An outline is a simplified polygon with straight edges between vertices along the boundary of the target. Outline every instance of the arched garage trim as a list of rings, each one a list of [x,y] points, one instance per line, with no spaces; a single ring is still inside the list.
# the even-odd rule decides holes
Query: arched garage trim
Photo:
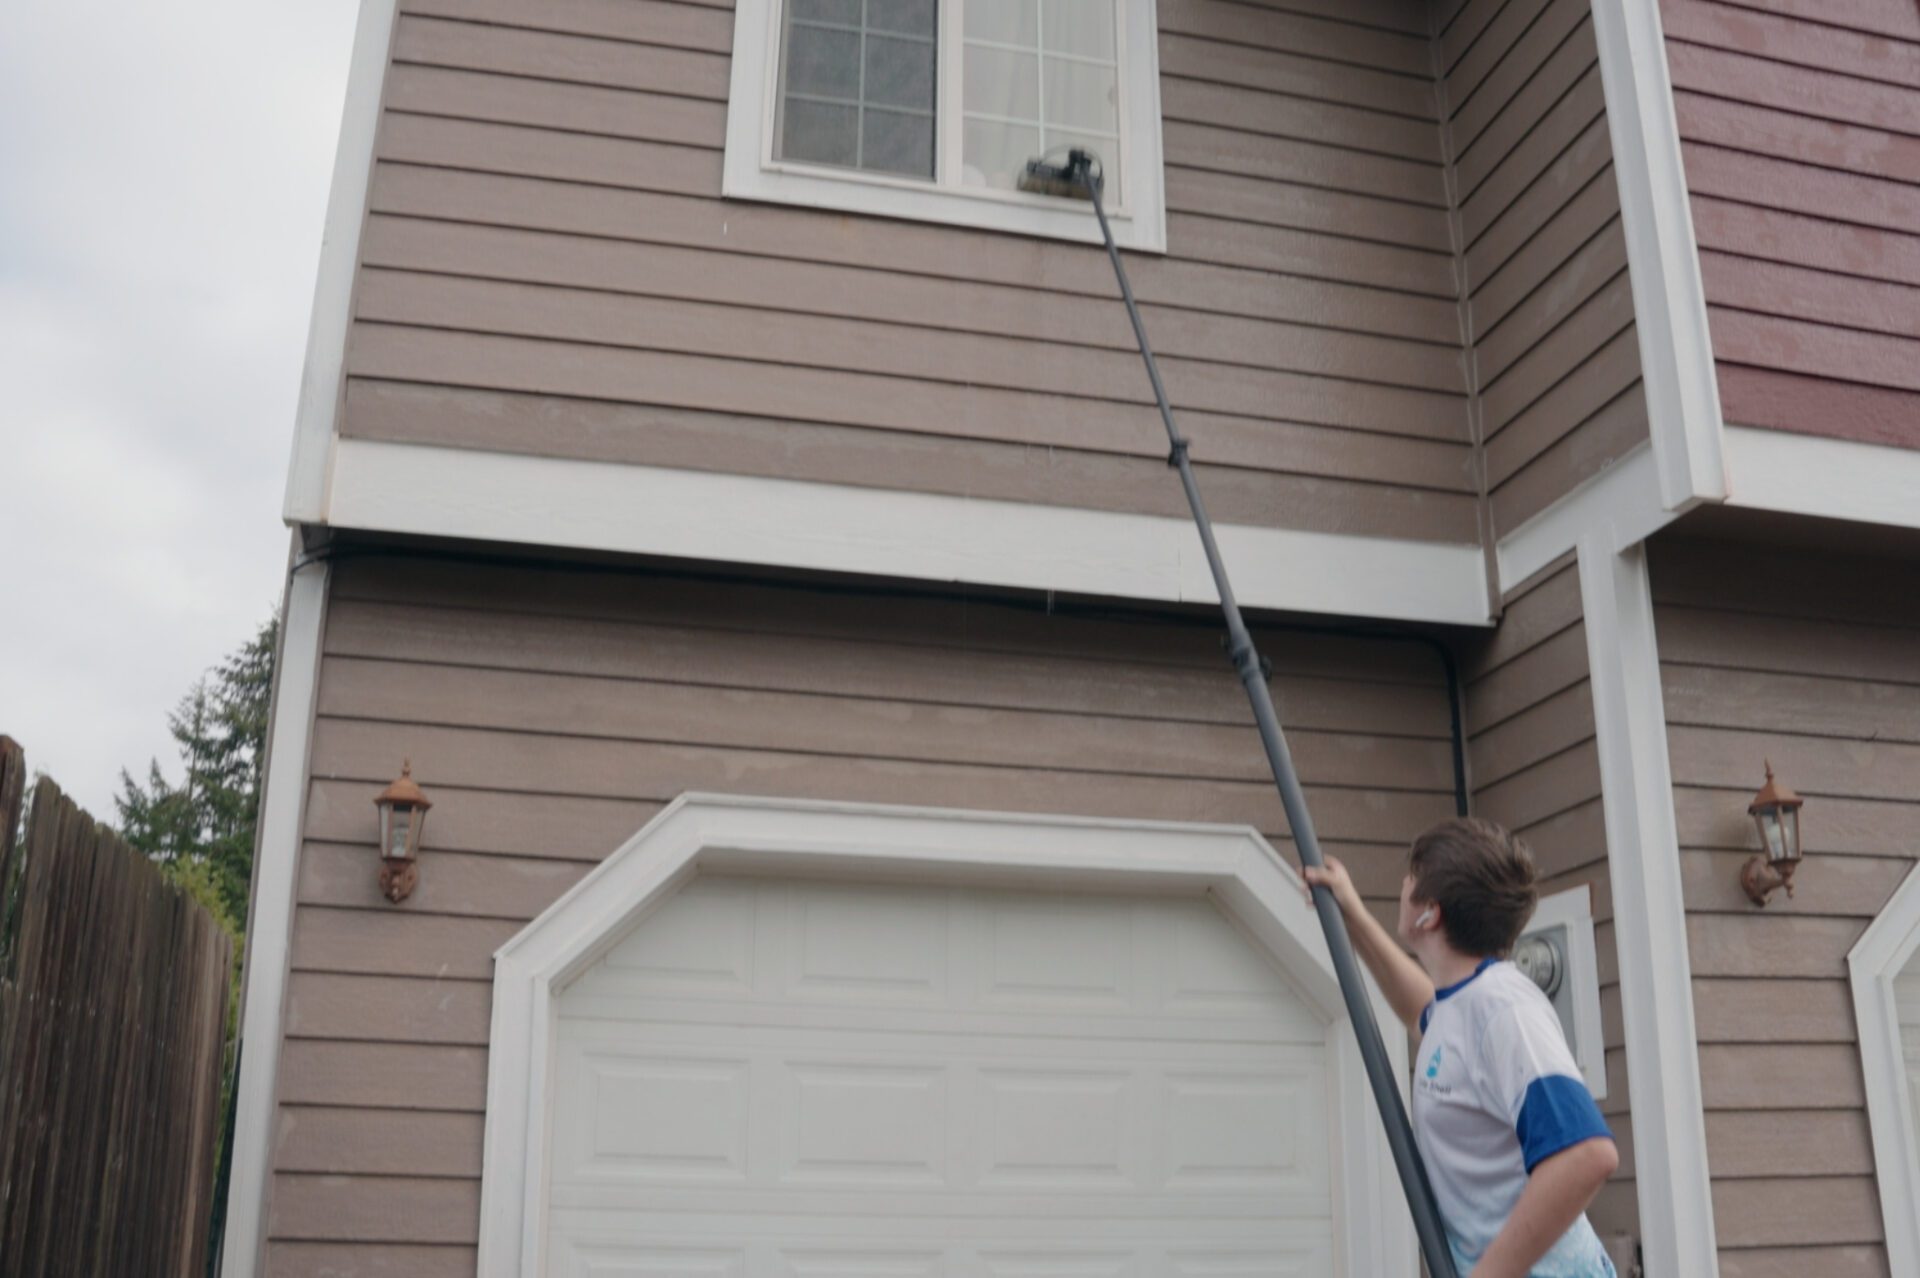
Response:
[[[1914,1206],[1920,1199],[1920,1137],[1905,1060],[1895,982],[1920,950],[1920,867],[1911,872],[1848,955],[1876,1174],[1892,1273],[1920,1273],[1920,1221]]]
[[[479,1254],[480,1278],[537,1275],[544,1255],[555,997],[655,908],[703,872],[759,872],[852,879],[1210,895],[1285,971],[1328,1025],[1328,1068],[1334,1095],[1334,1194],[1338,1272],[1357,1278],[1415,1273],[1414,1239],[1317,921],[1302,897],[1298,876],[1256,832],[1244,827],[1111,821],[690,794],[678,799],[496,954]],[[1403,1076],[1407,1060],[1404,1035],[1387,1033],[1389,1049]],[[1376,995],[1377,1014],[1388,1023],[1392,1013]]]

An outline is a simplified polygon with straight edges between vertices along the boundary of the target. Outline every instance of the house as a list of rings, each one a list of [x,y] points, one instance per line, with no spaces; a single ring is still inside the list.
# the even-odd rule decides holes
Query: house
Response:
[[[1907,0],[363,0],[285,506],[294,535],[248,955],[225,1275],[511,1275],[1413,1275],[1413,1243],[1244,700],[1220,652],[1213,596],[1089,206],[1012,189],[1027,156],[1066,143],[1102,154],[1119,238],[1325,841],[1386,909],[1412,835],[1462,809],[1523,831],[1565,926],[1584,1054],[1624,1154],[1592,1217],[1652,1278],[1920,1275],[1920,981],[1920,629],[1920,12]],[[1795,892],[1749,901],[1741,873],[1761,843],[1746,808],[1768,769],[1805,798]],[[433,803],[410,897],[383,896],[374,797],[407,763]]]

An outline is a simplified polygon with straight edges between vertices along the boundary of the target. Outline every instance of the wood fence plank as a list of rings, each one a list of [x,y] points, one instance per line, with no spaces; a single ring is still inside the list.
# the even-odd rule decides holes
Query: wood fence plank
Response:
[[[26,772],[18,745],[0,736],[0,903],[0,1020],[0,1271],[14,1278],[164,1274],[195,1275],[205,1270],[219,1129],[219,1100],[232,946],[216,921],[152,862],[95,821],[46,778],[36,784],[23,842],[13,840]]]

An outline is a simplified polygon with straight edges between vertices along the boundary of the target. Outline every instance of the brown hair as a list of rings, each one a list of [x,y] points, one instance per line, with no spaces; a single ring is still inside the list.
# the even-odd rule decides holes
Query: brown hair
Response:
[[[1526,844],[1496,823],[1475,818],[1457,818],[1439,822],[1415,839],[1409,855],[1409,870],[1414,879],[1413,896],[1418,901],[1440,905],[1446,939],[1456,951],[1470,956],[1504,955],[1518,939],[1537,903],[1533,857]]]

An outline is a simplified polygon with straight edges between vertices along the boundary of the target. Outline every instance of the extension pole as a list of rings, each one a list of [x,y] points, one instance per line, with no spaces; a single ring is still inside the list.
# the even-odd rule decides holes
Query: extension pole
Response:
[[[1301,861],[1308,866],[1323,867],[1324,860],[1266,681],[1264,667],[1239,610],[1188,456],[1189,442],[1177,430],[1160,374],[1101,201],[1100,182],[1092,173],[1091,156],[1076,150],[1069,161],[1069,174],[1076,169],[1094,204],[1108,255],[1120,287],[1170,443],[1169,463],[1177,468],[1200,536],[1228,628],[1231,659],[1247,693]],[[1312,896],[1413,1219],[1430,1278],[1458,1278],[1439,1212],[1352,948],[1340,908],[1329,889],[1316,884]]]

